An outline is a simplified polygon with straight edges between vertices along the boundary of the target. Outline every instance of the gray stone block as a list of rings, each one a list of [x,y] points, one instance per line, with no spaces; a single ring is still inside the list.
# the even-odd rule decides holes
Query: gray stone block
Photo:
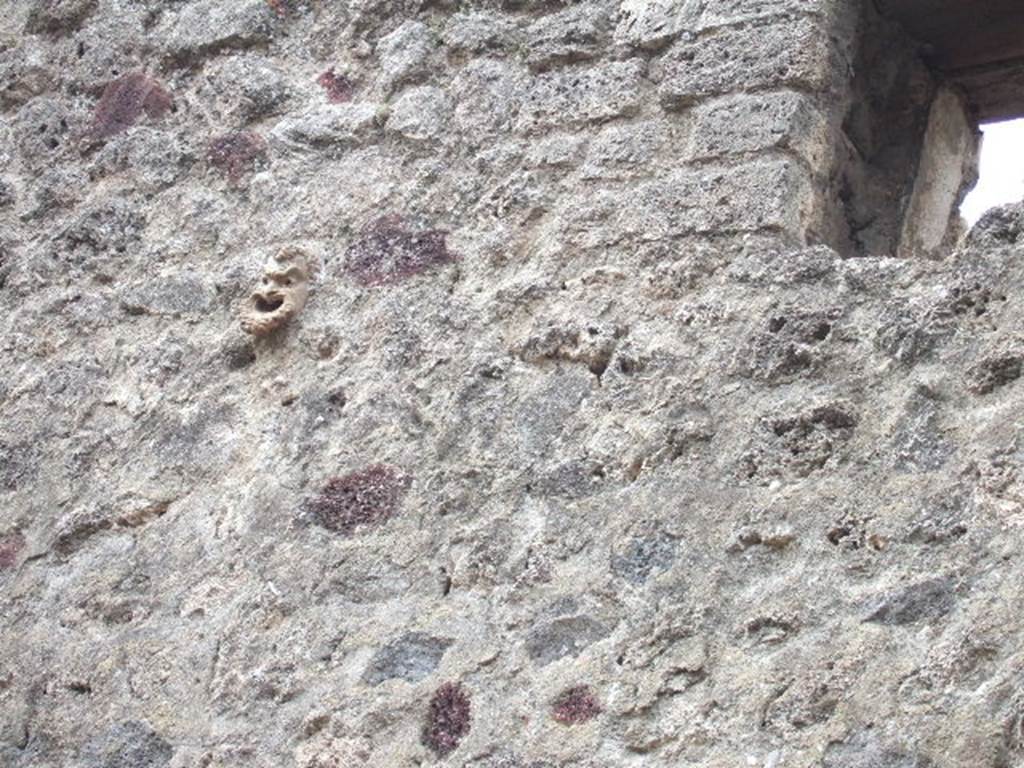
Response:
[[[814,19],[801,17],[759,26],[726,27],[709,31],[695,39],[679,41],[666,51],[659,63],[659,94],[666,107],[677,108],[693,104],[704,97],[732,92],[739,84],[745,90],[786,87],[802,90],[816,91],[825,88],[835,75],[833,51],[819,24]]]

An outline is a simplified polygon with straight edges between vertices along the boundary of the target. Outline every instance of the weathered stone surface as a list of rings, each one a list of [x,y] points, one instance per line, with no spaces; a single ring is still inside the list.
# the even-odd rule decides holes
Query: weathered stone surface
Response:
[[[878,736],[869,731],[853,734],[848,740],[831,744],[826,751],[823,764],[827,768],[891,768],[930,768],[934,764],[925,757],[901,750],[897,747],[888,748],[882,744]]]
[[[620,19],[615,31],[616,41],[649,49],[656,49],[662,47],[683,32],[695,29],[701,8],[700,0],[623,0],[620,7]]]
[[[250,123],[282,112],[294,95],[294,87],[286,73],[258,54],[241,54],[217,61],[204,73],[209,86],[203,90],[203,96],[214,104],[230,122],[241,128]]]
[[[6,109],[21,105],[52,88],[56,74],[51,63],[45,59],[49,48],[32,36],[0,50],[0,72],[2,79],[0,86],[0,103]]]
[[[713,3],[705,3],[700,22],[702,27],[716,27],[728,25],[748,25],[752,22],[758,21],[765,25],[779,18],[792,18],[795,14],[832,13],[839,14],[843,7],[825,6],[815,0],[720,0]]]
[[[168,187],[182,177],[197,160],[193,150],[186,146],[176,134],[162,129],[147,127],[138,127],[128,133],[110,140],[97,152],[92,171],[95,176],[124,174],[140,189],[151,192]]]
[[[321,105],[303,114],[287,117],[277,123],[271,136],[271,140],[290,150],[313,150],[336,146],[344,148],[360,143],[362,139],[374,132],[381,109],[373,103],[352,103],[336,105]]]
[[[434,637],[424,633],[414,632],[404,636],[382,648],[374,656],[363,677],[364,681],[374,686],[389,679],[400,679],[410,682],[417,682],[426,678],[436,669],[447,649],[454,642],[450,639]]]
[[[479,53],[494,49],[508,48],[518,40],[517,25],[514,20],[502,14],[483,11],[473,11],[455,14],[447,21],[442,34],[443,42],[452,50]]]
[[[384,86],[389,91],[401,85],[421,79],[427,74],[430,57],[436,46],[436,41],[433,33],[425,24],[407,20],[398,29],[381,39],[376,47]]]
[[[429,86],[408,89],[402,93],[390,110],[387,126],[389,130],[394,131],[409,139],[418,140],[436,139],[442,136],[450,119],[452,104],[446,93],[441,89]]]
[[[658,121],[624,124],[612,124],[600,130],[590,143],[580,174],[586,179],[599,179],[634,178],[648,174],[651,165],[659,155],[659,151],[665,149],[673,138],[671,125]]]
[[[872,608],[865,621],[890,625],[904,625],[941,617],[950,611],[955,605],[954,583],[948,578],[930,580],[912,585],[894,594],[879,599],[877,607]]]
[[[610,629],[588,615],[556,619],[539,627],[529,635],[526,645],[527,654],[538,664],[544,666],[567,656],[576,657],[589,645],[608,636]]]
[[[457,100],[455,117],[457,126],[463,135],[476,136],[507,132],[512,126],[526,98],[531,81],[529,74],[524,66],[488,58],[474,60],[453,78],[452,92]]]
[[[939,77],[868,0],[632,0],[437,2],[9,0],[0,16],[0,683],[0,766],[15,768],[307,768],[436,765],[511,768],[638,766],[951,768],[1016,765],[1024,754],[1024,700],[1019,689],[1024,413],[1024,204],[991,211],[969,235],[923,258],[897,251],[921,159],[945,178],[922,146]],[[238,323],[244,306],[274,315],[280,292],[309,288],[304,307],[278,332],[248,337]],[[279,270],[254,290],[264,256],[308,253],[313,274]]]
[[[229,4],[220,3],[215,0],[195,0],[185,4],[178,12],[164,15],[164,19],[156,31],[156,39],[161,41],[163,49],[171,60],[184,65],[192,65],[198,59],[227,50],[249,48],[267,43],[272,34],[273,10],[264,0],[242,0]]]
[[[42,0],[34,6],[28,17],[26,31],[35,33],[46,32],[70,32],[81,24],[89,14],[95,11],[97,4],[97,0]]]
[[[68,156],[72,142],[72,126],[81,122],[63,102],[44,95],[33,99],[25,104],[13,117],[12,131],[17,143],[20,158],[28,167],[37,169],[50,165],[59,158]]]
[[[121,299],[121,304],[125,311],[132,315],[151,314],[169,314],[173,315],[205,312],[209,310],[215,298],[215,294],[212,286],[196,276],[175,276],[158,278],[126,290]]]
[[[769,86],[816,90],[824,89],[833,75],[832,51],[821,33],[821,28],[812,20],[803,18],[759,25],[723,27],[693,40],[681,40],[668,50],[660,63],[661,68],[659,94],[667,107],[688,106],[704,97],[733,92],[735,82],[743,82],[747,89],[762,89]]]
[[[805,216],[803,201],[810,192],[810,184],[803,169],[793,162],[768,160],[732,167],[713,167],[672,171],[649,181],[642,181],[627,200],[616,199],[613,193],[604,192],[566,212],[569,227],[579,230],[588,242],[602,237],[618,238],[628,234],[647,241],[696,233],[703,234],[719,231],[756,231],[760,229],[798,227]],[[759,193],[756,182],[765,179],[772,179],[770,194]]]
[[[560,12],[545,16],[525,29],[523,35],[527,47],[526,60],[532,68],[543,69],[558,64],[565,64],[595,58],[605,40],[608,21],[606,10],[601,3],[582,3]]]
[[[733,154],[761,152],[777,149],[792,152],[814,168],[821,168],[828,158],[829,125],[826,118],[808,97],[795,91],[735,97],[711,101],[697,109],[688,152],[689,159],[715,158]]]
[[[106,734],[92,743],[88,750],[90,765],[94,765],[98,768],[161,768],[168,765],[173,755],[173,750],[170,744],[156,733],[144,722],[130,721],[115,726]]]
[[[519,114],[518,128],[526,132],[536,132],[567,125],[583,125],[636,114],[642,102],[644,85],[643,76],[645,68],[641,60],[633,59],[628,61],[606,63],[594,68],[552,72],[539,75],[530,86]]]
[[[611,562],[611,571],[617,575],[634,584],[641,584],[653,575],[668,570],[675,561],[677,546],[675,542],[662,535],[631,540],[624,548],[621,554],[614,555]]]

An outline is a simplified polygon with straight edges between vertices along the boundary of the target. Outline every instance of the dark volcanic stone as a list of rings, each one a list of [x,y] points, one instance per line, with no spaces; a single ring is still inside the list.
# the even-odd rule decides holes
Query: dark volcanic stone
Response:
[[[956,600],[953,580],[946,578],[935,578],[916,584],[894,593],[884,596],[876,601],[865,621],[888,625],[904,625],[939,618],[950,612],[954,607]]]
[[[377,651],[363,677],[363,681],[371,685],[377,685],[386,680],[396,678],[411,682],[417,682],[426,678],[437,668],[447,649],[452,643],[451,639],[434,637],[420,632],[412,632],[401,637]]]

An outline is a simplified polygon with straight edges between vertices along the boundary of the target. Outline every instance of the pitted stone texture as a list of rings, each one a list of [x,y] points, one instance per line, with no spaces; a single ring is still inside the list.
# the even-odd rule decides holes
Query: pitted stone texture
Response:
[[[705,2],[700,22],[702,28],[745,24],[749,25],[753,22],[768,23],[779,18],[791,18],[797,15],[812,14],[825,15],[838,12],[834,9],[815,0],[715,0],[715,2]]]
[[[56,73],[51,62],[46,59],[47,47],[35,37],[26,37],[15,45],[11,45],[0,52],[0,106],[7,108],[17,107],[53,88]]]
[[[494,50],[498,51],[511,47],[519,40],[518,27],[512,19],[501,14],[484,11],[472,11],[453,15],[446,23],[442,35],[443,43],[452,50],[479,53]]]
[[[418,140],[427,140],[440,138],[444,134],[451,116],[452,103],[445,91],[436,87],[425,86],[409,89],[402,93],[392,107],[388,119],[387,128],[409,139]]]
[[[67,157],[74,147],[74,132],[85,123],[84,116],[72,112],[64,101],[41,95],[26,103],[14,116],[12,122],[12,136],[16,141],[21,161],[30,168],[40,168],[52,165],[58,158]]]
[[[823,768],[899,768],[932,768],[933,763],[923,756],[905,751],[896,746],[887,746],[880,736],[868,730],[851,735],[849,739],[831,744],[825,754]]]
[[[622,62],[611,62],[594,67],[555,71],[537,76],[528,90],[517,123],[519,130],[532,133],[563,126],[578,126],[636,114],[644,100],[645,88],[644,74],[645,66],[641,60],[632,59]]]
[[[711,30],[692,41],[683,40],[670,47],[660,62],[660,80],[659,93],[664,104],[670,108],[685,107],[705,97],[732,92],[740,81],[748,91],[780,86],[806,90],[823,90],[836,75],[834,53],[818,22],[809,17],[774,22],[762,26],[752,25]]]
[[[25,31],[31,33],[60,33],[67,34],[78,27],[96,10],[97,0],[41,0],[34,7],[29,15]]]
[[[342,149],[361,143],[375,131],[381,114],[381,108],[375,103],[322,104],[306,112],[287,117],[278,122],[271,136],[271,141],[289,151],[318,151],[335,147]]]
[[[173,315],[203,313],[211,308],[215,295],[212,285],[195,276],[182,276],[174,275],[156,279],[128,289],[120,301],[125,311],[132,315],[155,314]]]
[[[619,9],[620,19],[615,30],[615,41],[652,50],[663,47],[682,33],[696,30],[703,0],[623,0]]]
[[[601,3],[590,3],[586,2],[544,17],[525,29],[523,35],[527,48],[526,59],[531,68],[542,69],[559,64],[565,64],[594,58],[605,43],[609,21],[607,13]]]
[[[613,194],[603,194],[565,213],[569,225],[581,242],[593,243],[630,236],[644,241],[697,233],[751,231],[772,227],[788,230],[799,227],[808,214],[807,203],[812,187],[805,171],[794,162],[783,161],[761,161],[729,168],[687,169],[670,173],[653,181],[642,182],[628,200],[616,199]],[[771,179],[768,195],[759,185],[759,181]]]
[[[184,144],[176,134],[159,128],[140,126],[128,133],[109,140],[97,153],[93,170],[94,176],[99,177],[110,174],[123,174],[134,182],[139,188],[150,192],[166,188],[180,179],[197,161],[193,149]]]
[[[653,576],[669,569],[676,559],[677,545],[663,534],[630,540],[620,554],[612,556],[611,571],[632,584],[641,584]]]
[[[708,102],[695,110],[695,120],[687,156],[691,159],[715,158],[735,154],[763,152],[775,149],[791,151],[814,169],[826,167],[829,156],[829,127],[827,119],[808,96],[794,91],[770,94],[732,97]]]
[[[505,134],[511,129],[531,87],[531,77],[524,66],[493,59],[485,58],[472,61],[454,77],[452,91],[457,100],[455,123],[462,132],[468,135],[491,134]]]
[[[644,121],[625,124],[611,124],[601,129],[590,142],[585,160],[581,168],[581,176],[586,179],[619,179],[640,178],[650,174],[651,168],[663,151],[669,148],[674,137],[674,127],[666,121]]]
[[[230,4],[226,4],[212,0],[194,0],[175,13],[165,15],[165,19],[157,29],[156,39],[161,41],[167,57],[173,62],[184,65],[191,65],[195,60],[227,50],[249,48],[265,44],[271,39],[274,16],[271,6],[263,0],[239,0]]]
[[[209,84],[208,89],[204,95],[223,110],[224,116],[239,128],[269,116],[281,113],[294,95],[294,88],[286,73],[258,54],[243,54],[229,57],[206,69],[205,77]]]
[[[419,80],[427,74],[430,57],[436,46],[436,40],[433,32],[422,22],[406,21],[396,30],[380,40],[377,46],[377,53],[380,63],[381,75],[385,89],[390,92],[398,86]]]

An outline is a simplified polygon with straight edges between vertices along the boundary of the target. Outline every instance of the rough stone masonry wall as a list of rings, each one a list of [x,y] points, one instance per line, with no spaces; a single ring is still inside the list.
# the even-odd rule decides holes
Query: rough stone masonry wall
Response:
[[[7,0],[0,26],[0,762],[17,768],[247,768],[447,765],[498,768],[645,766],[885,768],[1010,768],[1024,761],[1021,511],[1024,207],[989,215],[959,251],[942,259],[844,258],[832,250],[839,130],[856,80],[857,4],[843,0],[678,0],[464,4],[258,0]],[[243,335],[237,316],[266,259],[286,247],[303,247],[319,264],[305,311],[265,340]]]

